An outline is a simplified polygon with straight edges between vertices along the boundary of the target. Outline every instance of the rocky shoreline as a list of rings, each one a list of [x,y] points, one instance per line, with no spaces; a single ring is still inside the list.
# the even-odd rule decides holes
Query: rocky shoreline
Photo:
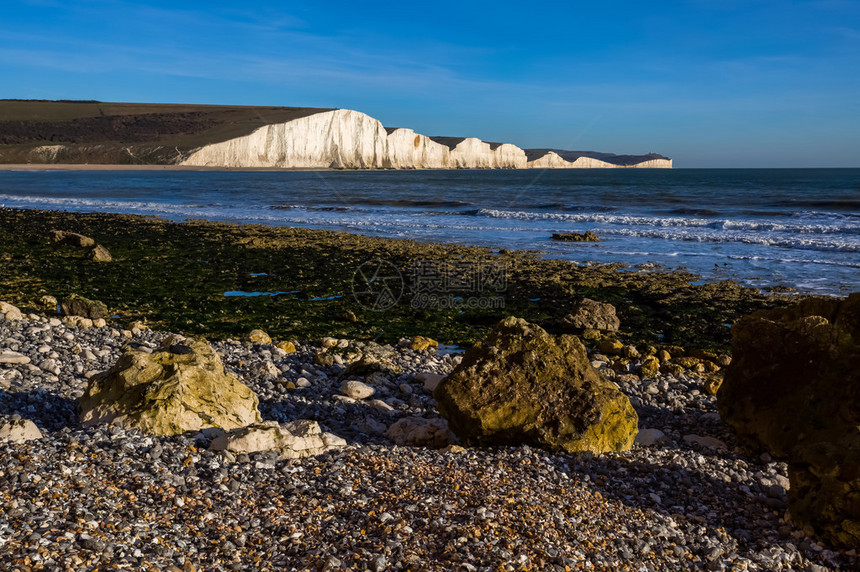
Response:
[[[590,349],[591,361],[628,396],[639,417],[639,436],[631,451],[594,456],[553,453],[528,447],[432,448],[395,445],[386,434],[401,418],[439,418],[430,388],[434,376],[447,375],[461,358],[421,344],[388,345],[331,338],[289,345],[226,339],[212,342],[225,367],[258,395],[262,419],[279,423],[311,419],[346,443],[315,456],[288,460],[273,452],[242,454],[211,450],[212,433],[190,433],[160,438],[106,423],[82,428],[75,406],[90,378],[116,363],[124,349],[155,352],[172,333],[139,328],[129,331],[110,321],[100,328],[47,315],[29,314],[0,320],[0,425],[30,420],[42,436],[22,442],[0,439],[0,568],[12,570],[91,570],[111,568],[139,570],[338,570],[342,569],[513,570],[850,570],[860,566],[855,553],[827,549],[785,520],[787,467],[765,455],[749,456],[717,414],[715,398],[706,391],[707,376],[686,370],[640,377],[613,370],[609,359]],[[374,387],[374,395],[347,397],[343,374],[360,354],[390,363],[388,371],[352,375]]]
[[[698,275],[680,271],[665,272],[646,264],[632,269],[620,264],[601,265],[540,258],[540,253],[379,238],[348,233],[256,225],[241,225],[197,220],[180,223],[144,216],[0,208],[0,299],[31,308],[45,294],[61,299],[76,294],[104,303],[124,326],[141,319],[164,330],[222,338],[239,337],[257,327],[274,336],[315,339],[327,336],[392,343],[403,337],[432,334],[440,343],[467,346],[483,338],[490,326],[509,315],[522,317],[556,334],[564,329],[563,320],[574,302],[586,297],[616,306],[623,328],[619,335],[632,344],[669,344],[726,353],[730,344],[730,323],[758,309],[786,306],[798,296],[762,293],[730,281],[697,285]],[[363,287],[356,279],[374,260],[395,278],[399,287],[391,305],[380,312],[374,297],[357,297]],[[89,249],[51,241],[55,231],[84,234],[112,254],[111,262],[98,262]]]

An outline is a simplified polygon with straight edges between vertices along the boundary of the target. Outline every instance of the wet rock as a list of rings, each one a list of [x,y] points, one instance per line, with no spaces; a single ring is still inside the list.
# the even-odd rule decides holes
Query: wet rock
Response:
[[[597,453],[630,449],[637,431],[637,416],[628,398],[592,368],[580,339],[569,335],[552,336],[541,328],[524,320],[510,317],[496,325],[486,339],[468,350],[462,362],[434,391],[440,413],[447,419],[453,432],[464,441],[487,444],[515,444],[526,443],[569,452],[589,451]]]
[[[192,353],[173,353],[169,351],[155,351],[151,353],[137,350],[127,351],[111,369],[90,379],[87,390],[78,403],[80,418],[85,426],[110,422],[136,428],[143,432],[159,435],[173,435],[192,430],[197,431],[211,426],[228,430],[260,421],[257,396],[231,374],[226,373],[219,357],[205,340],[187,340],[186,344],[192,349]]]
[[[566,233],[553,233],[551,237],[553,240],[569,242],[599,242],[600,238],[592,231],[587,231],[583,233],[570,232]]]
[[[616,315],[616,310],[613,305],[596,301],[588,298],[585,298],[574,307],[574,310],[563,319],[563,325],[566,330],[577,332],[588,329],[594,330],[613,331],[617,331],[620,325],[620,321]]]
[[[106,305],[102,302],[88,299],[73,293],[69,298],[64,299],[61,304],[62,313],[67,316],[77,316],[90,319],[107,318],[110,314]]]

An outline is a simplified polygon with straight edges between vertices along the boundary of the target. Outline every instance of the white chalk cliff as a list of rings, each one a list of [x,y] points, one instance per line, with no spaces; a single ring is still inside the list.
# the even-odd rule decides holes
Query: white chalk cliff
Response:
[[[623,166],[583,156],[571,162],[550,151],[533,160],[529,160],[525,151],[511,144],[488,143],[476,138],[432,138],[404,128],[387,129],[377,120],[363,113],[351,110],[339,109],[314,114],[283,123],[265,125],[247,135],[204,146],[192,152],[181,164],[190,166],[250,168],[312,168],[367,169],[438,169],[605,168],[615,168]],[[672,168],[671,159],[652,159],[629,167]]]

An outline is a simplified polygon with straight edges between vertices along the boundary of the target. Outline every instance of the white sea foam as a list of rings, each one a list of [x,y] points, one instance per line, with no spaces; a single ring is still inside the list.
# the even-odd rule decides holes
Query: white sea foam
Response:
[[[475,215],[492,218],[534,221],[544,220],[565,223],[590,223],[606,225],[656,227],[685,227],[774,232],[785,232],[809,234],[860,234],[860,223],[846,219],[830,224],[775,223],[770,221],[740,220],[718,220],[699,218],[671,217],[653,217],[596,213],[552,213],[490,209],[479,209]]]

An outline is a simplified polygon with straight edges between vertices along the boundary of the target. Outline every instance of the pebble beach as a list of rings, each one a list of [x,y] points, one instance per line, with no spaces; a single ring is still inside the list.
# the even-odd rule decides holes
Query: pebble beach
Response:
[[[297,343],[292,354],[269,344],[210,339],[226,367],[259,396],[262,419],[281,423],[308,418],[346,441],[347,445],[307,459],[280,459],[276,452],[239,455],[209,450],[211,435],[190,433],[173,437],[152,437],[114,425],[80,426],[75,407],[93,373],[108,369],[127,347],[152,351],[170,334],[146,329],[129,331],[109,322],[103,327],[76,327],[51,316],[31,314],[20,321],[0,321],[0,405],[3,423],[24,419],[34,422],[42,437],[20,443],[0,441],[0,570],[806,570],[852,570],[860,568],[855,552],[828,550],[786,520],[787,469],[783,463],[745,453],[716,413],[716,399],[704,390],[704,378],[688,372],[642,379],[616,373],[595,354],[593,363],[629,397],[639,416],[640,435],[631,451],[593,456],[554,453],[526,446],[435,449],[394,445],[384,434],[401,417],[438,418],[432,393],[424,388],[428,375],[449,373],[460,357],[432,349],[417,351],[407,347],[337,340],[340,348],[387,356],[402,372],[374,379],[375,395],[360,400],[343,395],[341,379],[346,362],[320,360],[321,341]]]

